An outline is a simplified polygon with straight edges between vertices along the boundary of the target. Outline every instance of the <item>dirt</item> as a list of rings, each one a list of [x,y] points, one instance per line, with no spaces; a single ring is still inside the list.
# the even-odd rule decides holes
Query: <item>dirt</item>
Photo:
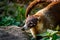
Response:
[[[21,30],[21,27],[14,26],[10,26],[6,27],[2,26],[0,28],[0,40],[30,40],[30,39],[27,33],[26,32]]]

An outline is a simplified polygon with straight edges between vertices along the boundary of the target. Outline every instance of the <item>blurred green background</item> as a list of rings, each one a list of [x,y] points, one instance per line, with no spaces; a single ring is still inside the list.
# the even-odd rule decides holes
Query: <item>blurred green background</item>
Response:
[[[13,25],[22,26],[23,24],[23,22],[25,18],[26,4],[25,6],[23,1],[15,0],[0,0],[0,26],[6,26]],[[22,3],[22,4],[21,5],[21,3]]]

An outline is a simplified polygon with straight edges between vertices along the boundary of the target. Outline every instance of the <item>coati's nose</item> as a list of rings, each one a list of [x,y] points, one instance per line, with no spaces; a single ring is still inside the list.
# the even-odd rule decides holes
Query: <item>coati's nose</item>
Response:
[[[22,27],[21,30],[24,31],[25,31],[24,27]]]
[[[27,25],[25,24],[22,28],[23,31],[28,29]]]

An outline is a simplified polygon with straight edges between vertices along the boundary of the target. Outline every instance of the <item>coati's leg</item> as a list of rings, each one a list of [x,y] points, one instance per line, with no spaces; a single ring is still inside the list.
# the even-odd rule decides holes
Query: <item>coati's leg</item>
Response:
[[[34,27],[30,29],[30,31],[33,36],[32,38],[35,40],[38,40],[36,34],[37,32],[35,28]]]
[[[33,38],[36,38],[36,34],[37,32],[35,28],[34,27],[30,29],[30,31],[33,36]]]
[[[33,27],[33,28],[30,29],[31,34],[32,34],[34,39],[37,40],[39,40],[44,37],[40,36],[38,36],[37,37],[38,31],[37,29]]]

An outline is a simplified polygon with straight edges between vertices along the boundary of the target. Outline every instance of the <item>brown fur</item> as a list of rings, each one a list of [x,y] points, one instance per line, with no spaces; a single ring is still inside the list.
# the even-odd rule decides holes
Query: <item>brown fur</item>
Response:
[[[25,22],[25,26],[24,27],[27,27],[27,29],[30,28],[31,33],[35,39],[36,38],[36,34],[41,33],[47,30],[46,29],[52,29],[52,30],[55,30],[56,27],[57,27],[57,25],[60,25],[60,2],[53,2],[46,7],[40,10],[36,14],[27,17],[26,22]],[[33,22],[32,24],[33,24],[33,26],[29,24],[29,22]],[[31,21],[34,20],[35,22]],[[35,23],[35,26],[34,26]],[[28,24],[29,24],[29,25]],[[30,25],[30,26],[29,25]],[[31,26],[31,27],[30,27]]]
[[[45,2],[55,2],[53,1],[58,2],[60,1],[58,0],[35,0],[29,4],[26,10],[25,16],[28,17],[28,13],[29,15],[31,11],[37,4]]]

